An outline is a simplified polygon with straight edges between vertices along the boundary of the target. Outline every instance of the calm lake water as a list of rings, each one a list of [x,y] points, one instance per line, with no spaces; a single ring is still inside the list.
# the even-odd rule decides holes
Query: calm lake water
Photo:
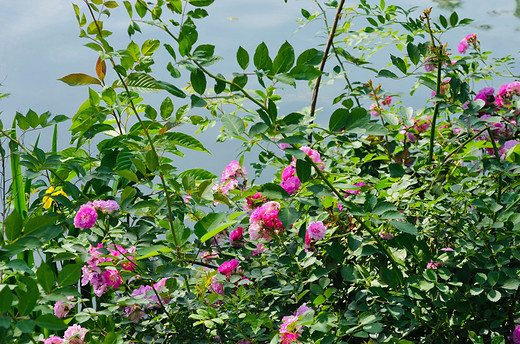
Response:
[[[16,110],[25,114],[30,107],[39,113],[47,111],[72,117],[79,106],[87,98],[87,88],[70,87],[56,80],[68,74],[78,72],[94,74],[94,65],[97,58],[95,52],[83,46],[87,41],[78,38],[78,29],[71,3],[63,0],[20,0],[14,1],[0,0],[0,82],[3,86],[0,91],[12,94],[0,102],[1,118],[5,128],[10,125]],[[323,29],[318,22],[300,30],[296,18],[301,17],[300,10],[302,6],[311,12],[315,11],[315,4],[308,0],[288,0],[287,4],[280,0],[218,0],[209,8],[210,16],[199,23],[199,43],[211,43],[216,45],[216,53],[226,59],[214,68],[229,76],[231,72],[238,69],[234,56],[239,44],[252,54],[256,46],[263,41],[269,42],[272,55],[286,39],[294,46],[297,53],[324,42],[320,33]],[[497,0],[493,2],[482,0],[439,0],[435,1],[401,0],[392,2],[388,0],[387,4],[393,3],[405,7],[418,6],[418,14],[423,8],[434,7],[434,16],[456,10],[461,18],[467,17],[477,19],[468,27],[451,31],[442,38],[454,49],[461,39],[469,33],[477,33],[483,49],[492,51],[495,56],[513,55],[517,58],[520,45],[520,0]],[[240,149],[236,143],[214,144],[214,137],[220,131],[218,127],[199,137],[209,147],[214,156],[209,159],[205,155],[186,152],[189,157],[179,160],[178,167],[185,168],[202,167],[219,174],[228,161],[235,158]],[[298,110],[309,105],[311,94],[302,84],[296,91],[288,86],[281,112],[286,113]],[[109,21],[109,29],[116,32],[110,42],[127,42],[126,29],[129,20],[124,16],[114,15]],[[328,121],[335,85],[324,86],[317,105],[323,108],[323,121]],[[416,94],[413,99],[407,98],[407,86],[400,91],[407,105],[416,107],[423,105],[429,91]],[[68,147],[68,140],[65,134],[59,144],[63,148]],[[165,54],[157,56],[157,66],[161,65],[166,59]],[[35,138],[33,133],[27,133],[25,142],[33,142]],[[149,99],[153,102],[164,97],[164,93]],[[491,81],[482,86],[500,86]],[[390,61],[374,61],[381,66]],[[387,87],[387,79],[378,79]],[[42,146],[50,143],[42,138]],[[67,123],[60,128],[65,132]],[[146,32],[152,32],[152,28],[146,28]],[[354,3],[347,0],[347,5]],[[186,127],[187,132],[193,131]]]

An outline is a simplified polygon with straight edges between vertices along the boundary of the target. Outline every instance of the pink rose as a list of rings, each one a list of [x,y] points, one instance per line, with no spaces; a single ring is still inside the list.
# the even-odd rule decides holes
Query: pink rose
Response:
[[[235,271],[239,264],[238,260],[234,259],[232,259],[232,260],[224,262],[219,266],[218,271],[222,273],[222,274],[229,275],[233,273]]]
[[[74,219],[74,223],[75,227],[83,229],[88,229],[94,226],[97,220],[98,215],[96,211],[92,202],[88,202],[80,207]]]
[[[325,236],[327,229],[325,225],[320,221],[316,222],[314,222],[310,224],[307,231],[308,231],[311,238],[315,240],[321,240]]]

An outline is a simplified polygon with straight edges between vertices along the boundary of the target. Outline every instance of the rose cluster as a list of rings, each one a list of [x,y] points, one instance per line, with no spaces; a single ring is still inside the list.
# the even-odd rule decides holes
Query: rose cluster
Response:
[[[305,304],[302,304],[293,315],[287,316],[282,317],[282,323],[280,327],[279,334],[283,344],[288,344],[292,342],[297,342],[297,339],[303,329],[303,325],[299,325],[298,322],[301,318],[301,316],[312,309]]]
[[[282,181],[280,185],[287,193],[292,194],[296,193],[301,185],[301,181],[299,179],[296,174],[296,158],[293,157],[293,159],[290,165],[286,167],[282,173]],[[303,146],[299,149],[304,152],[311,158],[313,162],[317,164],[320,169],[324,170],[324,164],[318,151],[311,148],[307,146]]]
[[[87,229],[92,228],[96,222],[98,217],[97,211],[101,211],[102,213],[107,214],[111,213],[120,209],[119,205],[116,201],[112,200],[96,200],[93,202],[89,202],[81,206],[78,211],[74,219],[74,224],[76,228]]]
[[[245,167],[240,166],[239,162],[235,161],[231,161],[225,168],[222,174],[221,180],[222,184],[217,184],[213,187],[214,191],[221,192],[224,196],[230,191],[235,189],[240,186],[238,179],[240,177],[244,179],[243,184],[245,184],[245,178],[247,174]]]
[[[88,331],[87,329],[80,326],[80,325],[75,324],[68,327],[64,334],[63,338],[57,336],[53,336],[46,339],[42,339],[43,344],[86,344],[85,340],[85,336]]]
[[[132,292],[131,296],[141,298],[150,302],[144,306],[144,309],[149,309],[156,308],[160,307],[160,303],[165,304],[169,303],[171,299],[163,295],[167,290],[166,286],[166,282],[169,278],[163,278],[152,286],[148,285],[144,285],[137,288]],[[125,306],[125,315],[136,324],[138,322],[146,315],[141,306],[137,304]],[[159,303],[159,299],[157,295],[161,298]]]
[[[469,47],[470,43],[471,44],[476,48],[478,47],[477,36],[476,34],[470,34],[463,38],[458,45],[458,51],[463,54],[464,53],[466,52]]]
[[[262,206],[254,210],[249,219],[250,223],[248,231],[251,240],[256,241],[262,238],[269,242],[272,238],[272,234],[277,234],[284,230],[284,226],[278,218],[278,214],[280,207],[280,203],[273,201],[269,201]]]
[[[103,244],[98,244],[96,247],[92,246],[88,252],[90,255],[90,259],[86,261],[87,265],[82,268],[83,273],[81,283],[83,286],[89,283],[94,287],[94,292],[97,296],[101,296],[103,294],[111,287],[114,289],[118,289],[122,281],[120,274],[116,267],[119,264],[124,270],[133,271],[135,265],[132,261],[135,248],[125,249],[121,245],[109,246],[108,248],[109,254],[105,255],[99,250],[103,249]],[[100,266],[100,263],[111,262],[113,266],[108,266],[106,265]]]

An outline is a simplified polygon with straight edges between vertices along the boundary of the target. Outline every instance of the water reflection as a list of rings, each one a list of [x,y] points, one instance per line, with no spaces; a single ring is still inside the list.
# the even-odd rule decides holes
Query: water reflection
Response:
[[[515,17],[520,18],[520,0],[516,0],[516,8],[514,14]]]
[[[440,8],[448,10],[452,10],[462,5],[462,1],[460,0],[433,0],[438,4],[439,8]],[[518,0],[517,0],[517,2],[518,4]]]

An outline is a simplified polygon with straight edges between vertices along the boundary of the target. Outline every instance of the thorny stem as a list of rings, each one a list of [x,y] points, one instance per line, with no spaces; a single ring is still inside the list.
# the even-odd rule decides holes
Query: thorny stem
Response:
[[[494,138],[492,131],[489,126],[486,129],[490,137],[493,148],[495,155],[495,157],[499,165],[502,166],[502,163],[500,159],[499,151]],[[501,203],[502,191],[503,184],[502,181],[502,172],[499,172],[497,176],[498,187],[497,202],[499,204]]]
[[[152,151],[159,161],[160,157],[156,150],[151,137],[149,133],[148,129],[144,124],[130,95],[130,91],[121,74],[116,70],[116,73],[128,96],[128,100],[133,111],[144,132],[149,143]],[[177,254],[177,258],[180,258],[181,254],[180,250],[179,243],[174,227],[172,217],[172,210],[170,196],[166,182],[164,176],[159,167],[158,170],[158,174],[161,181],[162,186],[165,193],[167,206],[168,210],[168,220],[170,228],[176,247]],[[99,34],[100,38],[102,38],[102,32],[98,22],[95,18],[93,11],[88,1],[89,0],[84,0],[88,8],[93,19]],[[115,68],[116,63],[111,56],[109,59]]]
[[[398,264],[395,258],[386,245],[382,241],[381,239],[368,222],[365,222],[361,216],[356,215],[352,215],[361,226],[370,233],[370,234],[377,243],[379,247],[381,247],[385,254],[389,259],[395,271],[398,271]],[[306,154],[306,160],[312,165],[314,169],[318,174],[320,178],[324,181],[332,192],[345,204],[348,204],[344,197],[329,181],[321,170],[313,160]],[[402,283],[402,279],[399,275],[400,284]]]
[[[350,80],[347,75],[346,70],[343,63],[339,57],[336,51],[336,49],[334,43],[332,43],[331,46],[333,50],[334,55],[340,65],[343,72],[344,77],[351,92],[353,89],[352,85],[350,81]],[[317,0],[315,0],[315,2],[322,12],[323,13],[324,21],[327,29],[327,31],[329,26],[327,17],[326,12],[321,5]],[[352,94],[355,100],[358,107],[360,107],[361,106],[358,98],[356,95]]]
[[[324,69],[330,48],[332,45],[339,19],[345,0],[341,0],[338,5],[337,9],[328,39],[325,49],[323,57],[319,67],[319,70],[322,74]],[[321,81],[321,73],[316,80],[313,92],[310,111],[310,116],[313,117],[315,116],[315,112],[318,95],[319,90]],[[312,134],[309,136],[312,137]]]

